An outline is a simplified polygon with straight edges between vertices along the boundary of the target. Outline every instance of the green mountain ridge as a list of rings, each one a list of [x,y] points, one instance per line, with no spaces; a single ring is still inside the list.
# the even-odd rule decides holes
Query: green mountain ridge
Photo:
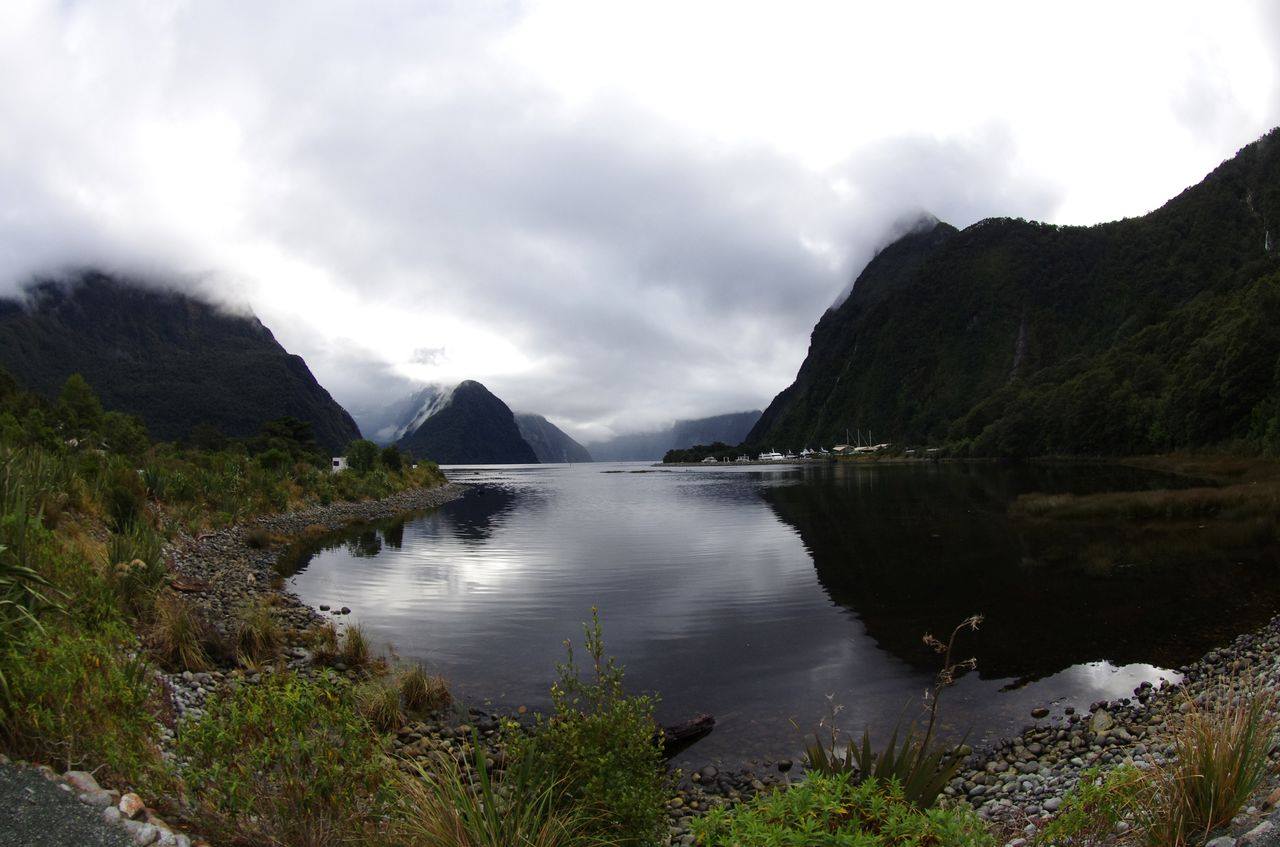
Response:
[[[25,290],[25,299],[0,299],[0,364],[31,389],[53,398],[69,375],[80,372],[96,390],[106,408],[139,416],[155,439],[176,440],[187,438],[196,424],[211,424],[230,437],[255,436],[265,421],[288,416],[310,423],[318,443],[336,451],[360,434],[355,422],[316,380],[301,357],[288,353],[257,318],[231,314],[199,299],[178,292],[155,289],[95,271],[85,271],[63,280],[38,280]]]
[[[579,463],[592,462],[593,458],[587,449],[541,415],[530,413],[517,413],[515,417],[518,429],[541,463]]]
[[[929,220],[878,253],[860,274],[846,300],[823,315],[812,333],[810,349],[794,383],[776,397],[747,437],[748,445],[830,446],[856,427],[898,444],[950,443],[959,454],[1017,456],[1053,454],[1117,455],[1221,445],[1280,450],[1280,135],[1275,129],[1159,209],[1145,216],[1086,227],[1068,227],[1010,219],[987,219],[962,230]]]

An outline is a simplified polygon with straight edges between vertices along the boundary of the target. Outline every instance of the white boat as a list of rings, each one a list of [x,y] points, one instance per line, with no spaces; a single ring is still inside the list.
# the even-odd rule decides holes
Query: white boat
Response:
[[[781,461],[785,458],[782,454],[774,451],[759,454],[758,461]]]

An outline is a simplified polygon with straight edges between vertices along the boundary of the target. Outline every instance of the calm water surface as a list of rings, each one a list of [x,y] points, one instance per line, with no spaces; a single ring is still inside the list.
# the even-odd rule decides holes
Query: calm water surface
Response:
[[[902,717],[916,717],[937,664],[920,640],[925,631],[942,635],[971,613],[986,615],[981,632],[961,636],[958,652],[978,658],[978,669],[947,691],[944,715],[949,730],[983,741],[1019,730],[1035,705],[1087,707],[1094,700],[1126,695],[1142,680],[1176,679],[1169,670],[1265,621],[1280,605],[1280,574],[1273,556],[1191,526],[1156,538],[1094,526],[1056,526],[1010,519],[1007,506],[1022,492],[1089,492],[1169,485],[1168,478],[1122,468],[972,465],[751,467],[712,469],[600,465],[450,468],[450,478],[475,485],[466,496],[430,513],[325,539],[295,560],[289,586],[310,604],[346,605],[372,638],[444,675],[472,703],[541,708],[566,636],[581,642],[581,622],[598,605],[604,618],[606,647],[625,665],[630,689],[661,692],[660,718],[674,721],[704,710],[718,717],[716,732],[682,756],[686,764],[794,755],[831,702],[842,704],[841,723],[859,731],[865,723],[886,732]]]

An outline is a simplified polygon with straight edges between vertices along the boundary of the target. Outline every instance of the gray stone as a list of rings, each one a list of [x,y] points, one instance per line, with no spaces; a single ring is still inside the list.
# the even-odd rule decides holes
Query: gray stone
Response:
[[[1219,836],[1206,843],[1205,847],[1235,847],[1237,840],[1229,836]]]
[[[77,798],[79,801],[88,805],[101,808],[115,805],[112,794],[105,790],[99,789],[92,791],[84,791],[79,794]]]
[[[86,771],[73,770],[66,772],[63,776],[64,780],[80,792],[87,793],[96,792],[102,789],[94,777]]]
[[[151,824],[127,819],[121,822],[132,839],[140,847],[146,847],[156,841],[159,836],[159,830]]]
[[[1115,720],[1105,709],[1100,709],[1095,712],[1090,720],[1090,730],[1096,733],[1101,733],[1106,732],[1115,726]]]
[[[1237,840],[1237,847],[1271,847],[1280,842],[1280,830],[1269,821],[1264,821],[1246,833]]]

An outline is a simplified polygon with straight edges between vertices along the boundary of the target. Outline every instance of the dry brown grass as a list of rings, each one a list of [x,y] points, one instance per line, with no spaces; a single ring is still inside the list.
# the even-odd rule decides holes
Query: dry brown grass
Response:
[[[371,655],[369,645],[362,628],[358,624],[347,627],[342,639],[342,644],[339,658],[350,668],[354,669],[366,667],[370,663]]]
[[[237,655],[242,664],[255,666],[271,661],[279,656],[283,643],[283,633],[272,612],[271,606],[259,601],[250,604],[242,610],[235,633],[235,647]]]
[[[211,628],[186,601],[170,592],[165,592],[158,599],[155,610],[155,620],[148,637],[148,644],[160,663],[168,669],[176,671],[187,670],[197,672],[209,670],[212,664],[206,646],[213,638]]]
[[[442,676],[427,674],[421,666],[416,665],[402,672],[399,682],[401,696],[406,707],[410,712],[427,713],[439,711],[449,707],[453,699],[446,682]]]
[[[1176,847],[1202,842],[1211,831],[1230,822],[1249,799],[1266,774],[1278,724],[1275,715],[1276,697],[1267,691],[1236,695],[1235,700],[1212,708],[1197,707],[1193,702],[1175,738],[1176,758],[1153,772],[1155,800],[1146,829],[1148,844]]]

